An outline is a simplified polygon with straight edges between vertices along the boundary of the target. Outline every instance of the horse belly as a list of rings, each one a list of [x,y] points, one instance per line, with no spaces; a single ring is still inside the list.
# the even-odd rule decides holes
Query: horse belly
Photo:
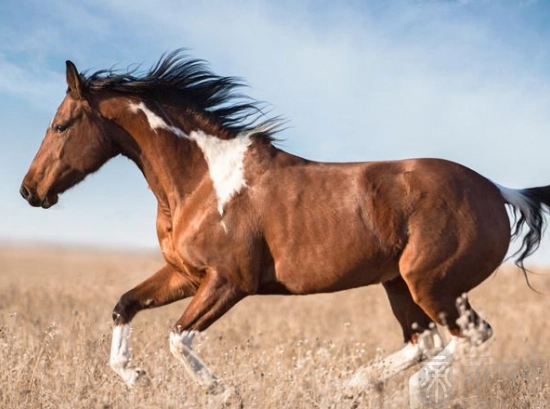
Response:
[[[395,277],[399,274],[398,270],[397,257],[387,257],[374,238],[364,234],[350,234],[345,237],[323,238],[314,242],[286,246],[286,251],[281,252],[281,256],[274,259],[276,280],[291,293],[302,294],[338,291],[373,284],[380,283]]]
[[[328,264],[323,264],[303,265],[303,263],[280,263],[275,265],[275,274],[277,278],[277,283],[286,289],[290,294],[303,294],[326,293],[340,291],[383,282],[394,278],[399,274],[397,264],[376,265],[368,262],[360,263],[354,267],[350,268],[340,269],[338,263],[330,264],[330,260],[326,260]]]

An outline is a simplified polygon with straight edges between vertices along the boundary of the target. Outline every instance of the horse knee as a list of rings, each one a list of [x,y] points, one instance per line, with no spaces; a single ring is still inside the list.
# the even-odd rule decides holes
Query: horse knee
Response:
[[[139,311],[143,308],[138,300],[133,296],[131,292],[127,292],[121,296],[114,308],[112,316],[113,320],[116,325],[120,325],[129,323],[137,313]]]

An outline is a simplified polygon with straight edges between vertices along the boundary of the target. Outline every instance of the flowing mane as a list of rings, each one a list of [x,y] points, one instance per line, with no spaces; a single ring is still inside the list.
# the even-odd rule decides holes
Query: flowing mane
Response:
[[[236,134],[251,132],[273,141],[273,135],[281,130],[280,126],[283,122],[280,117],[268,117],[263,111],[265,104],[236,91],[246,86],[240,78],[220,76],[213,73],[204,60],[194,59],[184,54],[182,48],[162,56],[145,74],[135,76],[137,68],[121,73],[111,69],[97,71],[88,76],[80,73],[84,92],[97,92],[106,90],[139,96],[146,99],[167,96],[178,98],[189,107],[198,113],[206,116],[208,120],[217,123],[225,129]]]

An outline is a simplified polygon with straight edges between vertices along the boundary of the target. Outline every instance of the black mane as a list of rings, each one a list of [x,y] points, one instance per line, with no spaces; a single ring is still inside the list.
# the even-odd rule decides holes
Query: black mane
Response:
[[[276,117],[266,118],[262,110],[264,105],[253,99],[235,91],[245,85],[240,78],[219,76],[212,73],[205,61],[191,58],[184,54],[181,48],[168,54],[164,54],[154,66],[147,72],[140,76],[135,76],[136,69],[121,73],[112,70],[100,70],[88,76],[81,74],[85,91],[92,92],[106,90],[129,94],[138,95],[145,98],[169,94],[178,96],[194,110],[207,116],[209,120],[216,122],[226,129],[236,133],[252,131],[272,140],[273,134],[279,131],[280,118]]]

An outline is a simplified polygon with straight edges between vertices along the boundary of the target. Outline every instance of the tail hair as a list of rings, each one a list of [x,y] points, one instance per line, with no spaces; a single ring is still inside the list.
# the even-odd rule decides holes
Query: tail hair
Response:
[[[544,216],[550,214],[550,186],[539,187],[523,189],[510,189],[497,185],[504,199],[511,207],[514,218],[512,225],[512,239],[516,239],[521,236],[526,228],[528,229],[523,236],[520,248],[511,256],[515,259],[515,263],[524,273],[527,271],[524,265],[524,260],[535,252],[539,248],[546,225]]]

